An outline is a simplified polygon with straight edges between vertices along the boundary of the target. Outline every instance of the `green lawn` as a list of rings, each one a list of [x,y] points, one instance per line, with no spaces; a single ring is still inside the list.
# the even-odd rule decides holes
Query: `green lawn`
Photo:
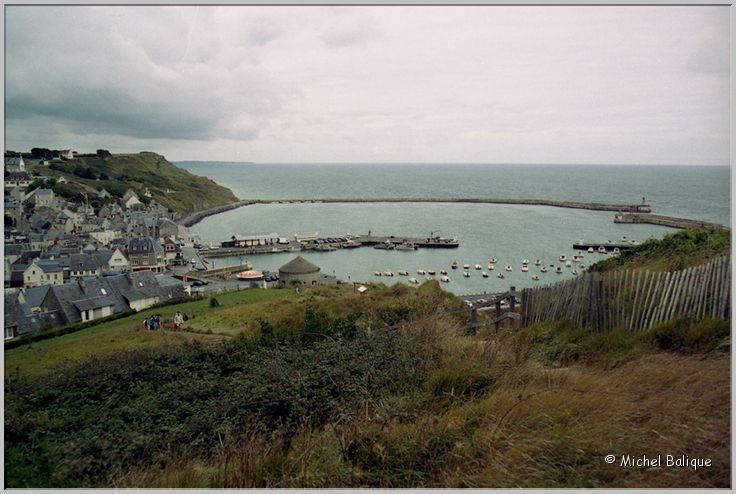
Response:
[[[216,296],[220,306],[216,308],[210,308],[210,298],[180,304],[146,310],[128,317],[104,323],[62,336],[40,341],[5,351],[5,375],[35,375],[46,372],[57,366],[78,361],[91,354],[97,355],[141,348],[147,348],[179,344],[193,339],[219,341],[223,339],[222,335],[197,334],[185,331],[191,324],[198,323],[197,317],[186,322],[182,333],[174,333],[170,331],[172,321],[176,311],[206,319],[236,306],[253,304],[260,305],[274,299],[294,297],[293,290],[270,290],[250,289],[240,291],[226,293]],[[164,320],[162,325],[166,331],[150,332],[143,331],[143,319],[153,314],[160,314]]]

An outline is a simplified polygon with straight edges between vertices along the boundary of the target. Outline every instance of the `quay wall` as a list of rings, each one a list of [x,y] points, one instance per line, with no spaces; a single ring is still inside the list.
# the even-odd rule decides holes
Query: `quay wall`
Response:
[[[614,219],[614,223],[645,223],[682,229],[697,228],[712,228],[721,229],[726,227],[720,224],[690,219],[648,214],[630,214],[624,214],[616,215]]]

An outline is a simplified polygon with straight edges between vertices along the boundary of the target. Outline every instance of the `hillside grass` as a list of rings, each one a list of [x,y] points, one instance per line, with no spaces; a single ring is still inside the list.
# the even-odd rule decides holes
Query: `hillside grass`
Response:
[[[659,272],[680,270],[704,264],[716,257],[723,255],[730,255],[731,249],[731,229],[697,229],[685,230],[666,235],[661,239],[652,238],[630,249],[624,250],[617,256],[611,256],[595,263],[588,267],[588,271],[595,271],[602,272],[615,270],[638,269],[646,269]]]
[[[373,285],[363,296],[346,287],[324,287],[246,304],[218,296],[223,306],[197,315],[191,340],[104,354],[69,366],[51,367],[30,377],[6,375],[6,486],[191,488],[276,487],[730,487],[730,321],[677,319],[642,333],[618,332],[595,334],[563,321],[465,335],[466,316],[427,316],[460,307],[460,302],[431,281],[419,287]],[[711,458],[714,466],[697,470],[629,468],[603,462],[606,454],[655,455],[659,453]],[[156,333],[142,336],[181,337]]]
[[[221,306],[210,309],[210,298],[146,310],[125,318],[103,323],[69,334],[21,346],[5,351],[5,376],[35,376],[56,370],[60,366],[82,361],[90,356],[102,357],[126,350],[164,348],[194,340],[209,341],[219,341],[222,337],[210,332],[199,334],[193,330],[199,323],[199,318],[204,317],[216,320],[221,313],[225,313],[234,307],[247,311],[253,306],[258,313],[267,312],[272,305],[269,301],[276,299],[283,300],[294,296],[293,291],[249,289],[215,295]],[[163,318],[164,331],[145,332],[143,328],[143,319],[159,313]],[[176,311],[189,314],[190,318],[183,326],[183,332],[171,333],[171,324]],[[191,320],[191,315],[198,316]]]
[[[86,192],[90,200],[96,197],[96,192],[104,189],[119,199],[129,189],[134,190],[144,202],[148,200],[143,195],[147,187],[152,195],[151,199],[165,206],[172,211],[182,213],[206,209],[231,203],[238,200],[231,190],[205,177],[197,176],[167,161],[163,156],[150,152],[143,152],[135,154],[116,154],[106,159],[88,155],[60,162],[53,162],[51,167],[35,165],[34,170],[38,173],[54,178],[64,176],[69,180],[69,184],[55,184],[54,191],[70,199],[79,200],[79,193]],[[81,171],[96,178],[86,178]],[[96,179],[101,176],[107,179]]]

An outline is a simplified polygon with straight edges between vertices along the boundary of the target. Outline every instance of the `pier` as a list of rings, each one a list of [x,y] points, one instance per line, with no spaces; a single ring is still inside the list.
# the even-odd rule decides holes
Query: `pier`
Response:
[[[579,242],[573,244],[573,249],[582,250],[587,250],[592,247],[596,252],[601,247],[605,248],[609,252],[616,248],[620,250],[624,250],[629,249],[636,246],[629,243],[611,243],[613,242],[599,243]]]
[[[672,217],[660,215],[629,213],[625,214],[621,213],[614,216],[614,223],[634,224],[635,223],[645,223],[681,229],[697,229],[710,228],[721,229],[725,226],[715,223],[689,219]]]

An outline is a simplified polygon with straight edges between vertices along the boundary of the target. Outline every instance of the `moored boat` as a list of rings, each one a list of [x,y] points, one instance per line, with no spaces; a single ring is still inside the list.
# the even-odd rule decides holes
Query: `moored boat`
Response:
[[[505,269],[508,273],[509,272],[513,271],[513,267],[511,265],[507,265]]]
[[[475,264],[474,268],[477,270],[481,270],[482,269],[482,265],[478,264]]]
[[[426,271],[423,269],[418,269],[417,272],[417,274],[422,275],[426,275]]]
[[[482,271],[481,275],[483,276],[481,277],[487,278],[489,277],[488,273],[486,271]]]
[[[558,274],[562,274],[562,272],[563,272],[561,267],[557,267],[556,269],[556,273]]]
[[[263,273],[256,271],[244,271],[237,274],[237,279],[241,281],[257,281],[263,279]]]
[[[452,269],[457,269],[458,267],[458,265],[456,261],[454,261],[451,266]]]
[[[398,274],[402,276],[408,276],[409,274],[409,272],[405,270],[402,270],[398,271]]]
[[[505,278],[504,274],[501,272],[500,271],[497,275],[498,278],[501,279]]]
[[[463,276],[467,278],[470,277],[470,273],[468,271],[464,271],[463,274]]]
[[[413,277],[409,279],[409,282],[413,284],[417,284],[420,282],[415,278]]]
[[[534,266],[539,266],[543,263],[542,262],[540,259],[536,259],[534,264],[536,265]]]
[[[528,272],[529,268],[528,265],[524,264],[523,266],[522,264],[521,271],[524,272]]]
[[[544,273],[548,272],[548,270],[546,266],[542,266],[540,270],[540,271]]]
[[[450,278],[448,276],[444,275],[441,277],[441,281],[447,283],[449,283],[450,282]]]

